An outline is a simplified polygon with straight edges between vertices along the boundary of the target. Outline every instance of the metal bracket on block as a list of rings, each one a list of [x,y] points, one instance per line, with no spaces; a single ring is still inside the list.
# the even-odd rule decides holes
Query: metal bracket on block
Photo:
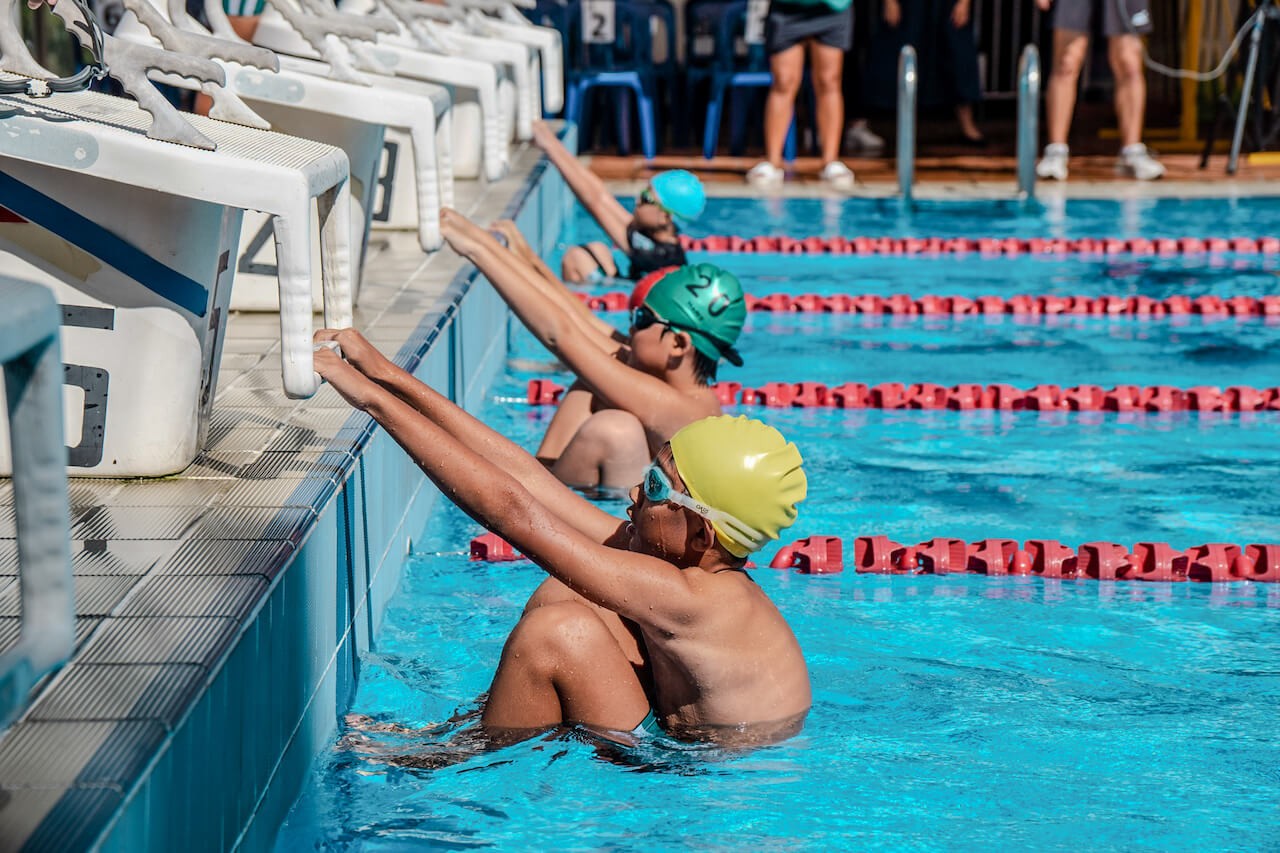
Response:
[[[124,8],[136,17],[165,50],[209,59],[222,60],[274,72],[279,70],[279,58],[271,51],[240,42],[232,42],[197,33],[177,26],[150,0],[123,0]],[[231,90],[211,82],[203,82],[199,90],[214,102],[209,116],[225,121],[261,129],[270,129],[270,124],[250,108]],[[187,20],[186,10],[182,7],[179,22]],[[162,82],[170,82],[161,77]]]
[[[92,13],[81,2],[58,3],[52,10],[81,45],[94,52],[104,72],[119,83],[153,119],[147,137],[207,150],[216,150],[216,144],[194,128],[158,90],[148,76],[150,72],[173,74],[200,81],[225,84],[225,76],[221,66],[212,60],[182,55],[165,50],[123,42],[101,31]],[[18,7],[15,0],[0,0],[0,69],[25,76],[43,79],[53,85],[53,76],[33,59],[23,43],[18,26]]]

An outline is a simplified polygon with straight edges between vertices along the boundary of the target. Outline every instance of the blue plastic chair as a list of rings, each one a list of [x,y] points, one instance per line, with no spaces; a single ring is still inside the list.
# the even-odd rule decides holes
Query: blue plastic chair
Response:
[[[562,66],[567,77],[572,73],[577,56],[571,46],[576,35],[579,10],[576,4],[570,4],[560,0],[536,0],[534,8],[520,8],[526,18],[536,25],[552,28],[559,32],[564,53]],[[550,117],[554,114],[544,111],[544,117]]]
[[[747,0],[735,0],[721,8],[716,33],[716,52],[710,77],[711,89],[707,107],[703,144],[704,158],[711,159],[715,156],[725,99],[734,89],[768,87],[773,84],[763,44],[747,44],[745,56],[739,56],[736,47],[745,32]],[[784,156],[787,161],[794,160],[796,155],[796,134],[794,114],[784,146]],[[745,110],[734,110],[732,134],[736,149],[745,129]]]
[[[615,40],[606,44],[589,44],[578,40],[580,59],[570,73],[566,97],[565,118],[578,124],[585,131],[589,117],[589,93],[596,88],[614,88],[623,90],[618,112],[619,148],[625,154],[628,148],[629,135],[627,95],[634,97],[638,116],[642,151],[647,160],[656,157],[656,134],[654,112],[654,96],[656,85],[650,24],[654,12],[652,3],[617,2]],[[581,7],[577,2],[570,4],[572,16],[580,19]]]

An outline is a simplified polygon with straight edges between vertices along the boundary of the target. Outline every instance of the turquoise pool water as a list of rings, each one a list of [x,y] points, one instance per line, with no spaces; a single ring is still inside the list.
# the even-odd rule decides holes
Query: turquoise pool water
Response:
[[[1185,199],[1169,198],[1132,198],[1120,200],[1042,199],[1029,205],[1001,200],[945,201],[919,200],[905,207],[898,199],[788,199],[714,198],[698,221],[685,230],[696,236],[715,234],[808,236],[1031,237],[1221,237],[1274,235],[1280,218],[1280,197],[1257,197]],[[602,233],[581,207],[566,229],[566,242],[597,238]],[[630,207],[633,198],[621,200]]]
[[[1037,578],[809,576],[762,568],[755,575],[792,622],[810,664],[816,703],[801,737],[744,755],[668,742],[609,756],[579,738],[538,739],[433,771],[397,768],[341,746],[325,754],[279,837],[276,849],[745,849],[1174,849],[1273,849],[1280,752],[1274,733],[1280,698],[1280,585],[1059,582]],[[882,533],[906,543],[937,536],[1172,542],[1280,542],[1278,415],[1162,415],[753,410],[797,442],[807,457],[811,497],[788,535]],[[857,318],[753,315],[742,343],[747,365],[722,377],[750,384],[776,379],[1036,383],[1276,384],[1275,328],[1262,323],[1074,321],[1053,325],[965,320],[863,323]],[[504,639],[542,573],[529,563],[470,564],[463,554],[478,527],[451,506],[432,519],[363,669],[353,711],[410,727],[433,725],[470,706],[488,684]],[[494,402],[483,416],[529,448],[540,436],[551,410]],[[389,751],[443,752],[464,724],[413,735],[378,735]],[[944,265],[912,264],[923,293],[951,281]],[[531,373],[525,360],[495,386],[495,396],[519,395]],[[524,333],[515,333],[511,353],[518,358],[543,359]],[[1005,287],[1027,290],[1011,263]],[[741,267],[751,287],[760,277],[752,259]],[[1235,286],[1225,272],[1212,287]]]

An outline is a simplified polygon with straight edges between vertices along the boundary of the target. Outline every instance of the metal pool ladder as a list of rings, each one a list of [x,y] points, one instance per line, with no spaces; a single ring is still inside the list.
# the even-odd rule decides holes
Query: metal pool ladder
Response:
[[[909,202],[912,197],[914,178],[914,163],[916,144],[917,87],[918,83],[916,50],[910,45],[904,45],[900,51],[898,68],[897,141],[897,170],[900,195],[903,201]]]
[[[1019,63],[1017,98],[1017,190],[1019,198],[1025,201],[1034,198],[1036,177],[1035,165],[1038,143],[1038,117],[1041,82],[1040,62],[1037,46],[1028,43],[1023,49]]]

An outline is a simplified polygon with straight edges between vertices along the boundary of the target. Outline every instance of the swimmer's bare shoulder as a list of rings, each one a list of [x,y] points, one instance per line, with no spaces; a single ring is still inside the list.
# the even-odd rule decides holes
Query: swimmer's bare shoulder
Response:
[[[657,633],[642,627],[653,673],[658,718],[666,730],[679,737],[737,745],[766,743],[785,739],[799,731],[811,705],[811,683],[802,650],[790,626],[766,593],[741,569],[709,572],[694,568],[685,570],[693,597],[704,604],[693,611],[698,614],[678,630]]]

